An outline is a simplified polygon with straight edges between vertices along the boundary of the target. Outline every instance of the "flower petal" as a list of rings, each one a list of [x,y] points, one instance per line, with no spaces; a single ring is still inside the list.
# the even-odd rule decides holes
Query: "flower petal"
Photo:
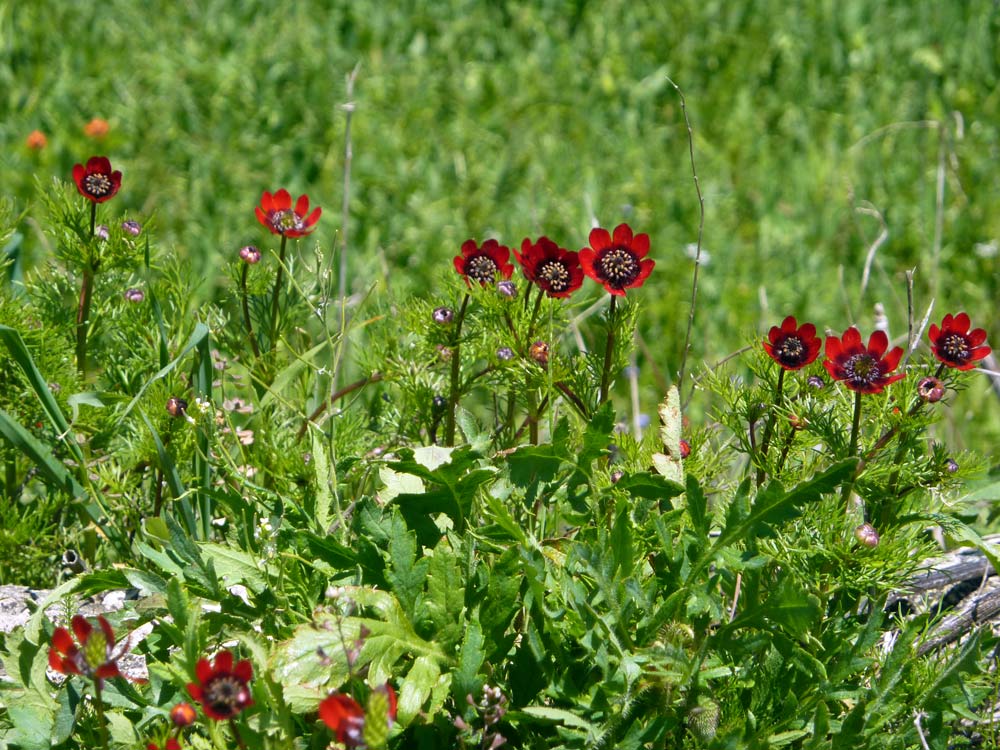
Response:
[[[248,660],[242,660],[236,664],[232,672],[236,677],[244,682],[249,682],[253,676],[253,671],[251,662]]]
[[[884,330],[875,330],[869,338],[868,347],[869,353],[881,358],[888,348],[888,337]]]
[[[224,650],[217,655],[214,662],[214,672],[232,672],[234,657],[232,652],[228,650]]]
[[[969,332],[968,339],[970,346],[977,347],[981,345],[987,338],[987,333],[984,329],[978,328]]]
[[[72,619],[71,623],[73,631],[76,636],[78,642],[81,644],[85,643],[93,629],[93,627],[87,619],[80,615],[75,615]]]
[[[214,670],[208,659],[202,658],[197,662],[195,671],[196,677],[201,684],[205,682],[214,674]]]
[[[295,212],[298,216],[303,217],[308,213],[310,201],[307,193],[299,196],[295,204]]]
[[[967,333],[972,323],[966,312],[960,312],[954,319],[953,331],[954,330],[961,333]]]
[[[273,196],[273,205],[275,210],[287,210],[291,208],[292,203],[290,194],[286,189],[282,188],[277,191]]]
[[[626,223],[622,223],[615,227],[613,235],[612,245],[630,247],[633,239],[633,233],[631,227]]]
[[[633,237],[631,248],[638,258],[643,258],[648,254],[650,245],[649,235],[645,233],[641,233]]]
[[[611,237],[607,230],[599,227],[592,230],[589,235],[589,243],[592,249],[598,252],[611,247]]]

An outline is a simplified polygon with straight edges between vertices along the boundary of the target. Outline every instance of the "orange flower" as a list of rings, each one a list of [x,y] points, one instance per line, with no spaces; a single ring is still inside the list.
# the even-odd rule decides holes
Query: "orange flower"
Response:
[[[110,132],[110,126],[108,122],[101,118],[93,118],[84,128],[84,134],[88,137],[94,139],[102,139]]]
[[[31,150],[43,150],[47,145],[47,137],[42,131],[35,129],[27,137],[25,141],[26,147]]]

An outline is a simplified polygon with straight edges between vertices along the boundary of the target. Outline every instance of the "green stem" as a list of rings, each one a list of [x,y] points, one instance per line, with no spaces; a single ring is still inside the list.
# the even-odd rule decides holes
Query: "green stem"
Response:
[[[543,290],[539,286],[538,290],[538,294],[530,320],[525,341],[530,345],[542,301],[545,295]],[[530,296],[530,286],[529,289],[529,294],[525,296]]]
[[[855,401],[851,435],[848,455],[854,457],[857,453],[861,414],[861,404],[862,392],[855,392]],[[860,472],[856,472],[853,478],[845,483],[842,492],[842,503],[846,509],[855,482]]]
[[[247,750],[247,746],[240,733],[234,717],[230,718],[229,721],[233,735],[238,745],[241,750]]]
[[[610,373],[613,355],[615,340],[615,319],[617,295],[612,295],[608,312],[608,333],[600,386],[598,406],[602,405],[607,401],[610,379]]]
[[[279,263],[274,287],[272,295],[270,324],[269,339],[269,345],[272,352],[276,347],[276,341],[280,292],[283,278],[284,263],[287,240],[286,236],[282,235],[279,253]]]
[[[98,719],[99,732],[104,750],[109,750],[109,739],[106,719],[104,713],[102,697],[102,688],[101,679],[97,678],[94,683],[95,691],[95,707]]]
[[[756,477],[756,484],[758,488],[763,481],[765,474],[765,468],[768,450],[774,427],[774,425],[777,420],[777,408],[774,408],[767,423],[762,441],[758,459],[759,461],[758,471]],[[779,407],[783,402],[783,384],[785,373],[785,368],[780,368],[775,397],[774,406]],[[751,432],[753,429],[753,425],[751,425]]]
[[[78,371],[82,380],[86,378],[87,368],[87,339],[94,281],[94,262],[91,254],[88,250],[83,269],[83,274],[76,323],[76,354]],[[93,249],[95,226],[96,228],[96,203],[91,202],[89,247]]]
[[[461,332],[470,296],[466,293],[456,321],[455,330],[452,341],[449,403],[446,419],[446,446],[453,446],[456,432],[456,413],[460,392],[459,382],[460,372],[460,350]]]
[[[248,304],[247,282],[249,265],[244,263],[242,271],[240,284],[241,296],[241,304],[247,335],[256,359],[260,359],[260,350],[254,332]]]

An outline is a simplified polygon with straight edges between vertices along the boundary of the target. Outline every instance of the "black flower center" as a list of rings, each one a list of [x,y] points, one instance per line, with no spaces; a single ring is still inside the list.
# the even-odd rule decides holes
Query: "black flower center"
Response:
[[[855,385],[864,386],[869,386],[880,380],[883,374],[880,360],[867,353],[854,354],[847,359],[842,368],[847,374],[847,380]]]
[[[300,217],[291,209],[274,211],[269,216],[269,222],[276,232],[283,234],[288,231],[295,230],[301,231],[304,227],[304,224]]]
[[[795,335],[790,335],[779,341],[773,348],[774,353],[779,362],[785,365],[791,366],[800,365],[804,362],[808,355],[808,349],[802,339]]]
[[[113,183],[109,176],[103,173],[89,173],[82,180],[84,188],[89,195],[99,198],[107,195],[111,193],[113,189]]]
[[[482,283],[492,283],[495,279],[499,269],[495,261],[487,255],[482,254],[471,257],[467,260],[465,266],[466,275]]]
[[[204,702],[218,715],[228,718],[233,716],[240,712],[251,701],[246,683],[234,675],[225,674],[209,679],[204,685],[203,690]]]
[[[537,279],[544,281],[547,285],[549,290],[556,292],[562,292],[569,288],[571,280],[571,276],[564,263],[556,260],[548,260],[538,267],[536,274]]]
[[[622,247],[614,247],[602,254],[598,261],[600,274],[615,287],[621,288],[626,286],[638,276],[640,269],[639,259],[629,249]]]
[[[968,340],[964,335],[957,333],[948,333],[940,338],[938,342],[938,348],[941,354],[949,360],[958,363],[963,364],[968,361],[971,355],[971,348]]]

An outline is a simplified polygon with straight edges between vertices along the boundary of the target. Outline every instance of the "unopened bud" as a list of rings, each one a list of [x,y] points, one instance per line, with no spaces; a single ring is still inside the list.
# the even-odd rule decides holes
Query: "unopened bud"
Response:
[[[447,404],[447,399],[442,396],[438,395],[433,397],[432,402],[432,410],[435,412],[441,412],[446,408]]]
[[[549,346],[547,342],[539,340],[532,343],[529,349],[529,354],[531,358],[544,367],[548,365],[549,357]]]
[[[453,353],[451,348],[450,348],[440,344],[436,346],[439,358],[443,361],[450,361],[452,357]]]
[[[446,325],[451,324],[454,318],[454,313],[452,309],[447,307],[438,307],[433,310],[432,317],[435,322],[441,325]]]
[[[513,350],[509,347],[500,347],[496,353],[497,358],[501,361],[507,361],[511,360],[514,356]]]
[[[946,390],[944,383],[936,377],[925,377],[918,382],[917,391],[920,397],[925,401],[930,403],[934,403],[940,401],[944,397]]]
[[[110,235],[110,231],[107,225],[100,224],[95,227],[94,232],[95,236],[102,240],[107,240]]]
[[[197,717],[196,711],[190,703],[182,702],[174,706],[170,712],[170,718],[174,725],[178,727],[184,727],[192,725]]]
[[[261,259],[261,252],[256,246],[248,245],[241,248],[239,252],[240,258],[247,263],[252,265],[258,263]]]
[[[691,448],[689,443],[687,440],[681,439],[679,442],[679,449],[681,458],[685,459],[689,456],[691,452]]]
[[[121,226],[122,230],[133,236],[137,236],[142,232],[142,227],[139,222],[132,220],[127,220],[122,222]]]
[[[946,470],[950,473],[956,473],[960,468],[958,463],[952,459],[948,459],[946,466]]]
[[[124,297],[128,302],[137,304],[143,302],[144,298],[144,293],[141,289],[135,288],[128,288],[124,294]]]
[[[791,414],[788,419],[790,425],[793,430],[798,431],[803,430],[809,422],[804,418],[794,414]]]
[[[815,389],[821,389],[825,386],[825,382],[821,376],[815,375],[810,375],[807,379],[807,384],[811,387]]]
[[[183,416],[187,413],[188,404],[186,400],[176,397],[170,397],[166,403],[166,411],[173,417],[178,417]]]
[[[879,544],[880,538],[879,534],[875,528],[869,523],[865,523],[856,527],[855,532],[855,537],[861,544],[870,548],[874,548]]]
[[[503,280],[497,283],[497,291],[503,296],[511,299],[517,297],[517,288],[513,281],[507,280]]]
[[[620,470],[613,471],[610,476],[610,479],[613,484],[617,484],[624,476],[624,472]]]
[[[700,742],[705,743],[711,742],[715,737],[717,733],[721,710],[718,703],[710,699],[701,701],[688,712],[688,724],[692,733]]]

